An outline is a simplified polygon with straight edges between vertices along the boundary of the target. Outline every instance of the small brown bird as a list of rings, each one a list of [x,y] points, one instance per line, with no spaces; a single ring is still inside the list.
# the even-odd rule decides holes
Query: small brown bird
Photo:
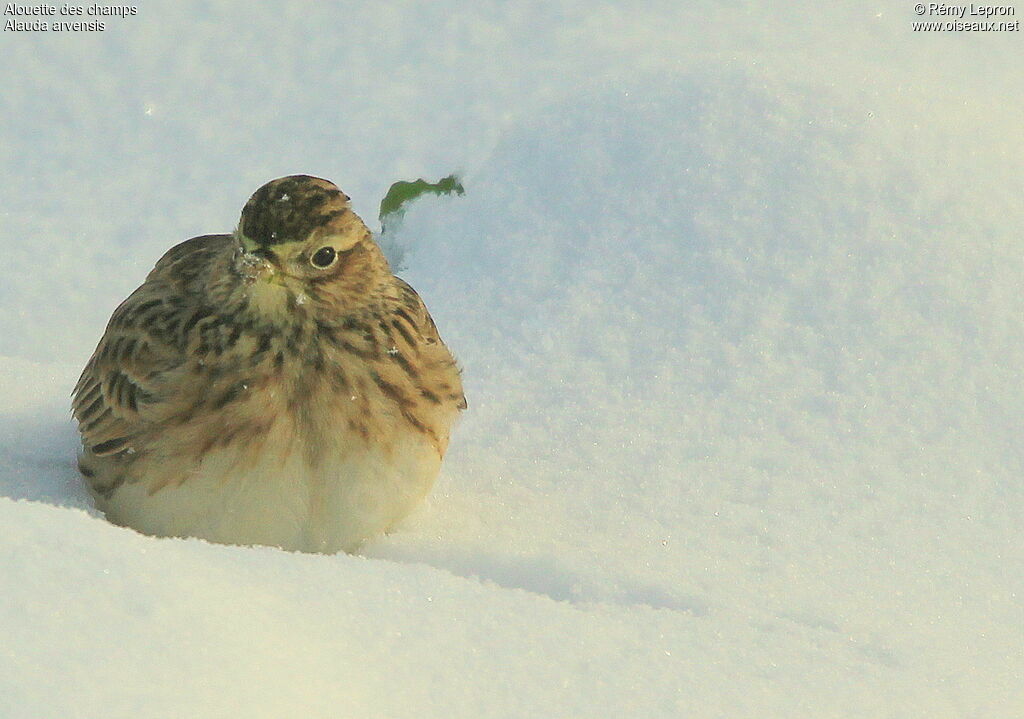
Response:
[[[408,514],[432,487],[448,444],[452,422],[466,405],[458,368],[416,291],[393,273],[367,227],[349,207],[349,198],[328,180],[298,174],[264,184],[246,203],[235,234],[197,236],[165,253],[142,285],[117,308],[74,390],[73,407],[84,445],[78,464],[100,508],[111,521],[157,536],[191,536],[228,544],[259,544],[312,552],[352,551],[365,539],[388,529]]]

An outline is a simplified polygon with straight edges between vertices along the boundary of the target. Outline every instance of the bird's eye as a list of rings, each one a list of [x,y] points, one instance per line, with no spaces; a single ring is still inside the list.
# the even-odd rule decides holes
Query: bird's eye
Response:
[[[329,246],[325,246],[316,251],[310,258],[311,264],[315,267],[322,269],[329,267],[333,264],[337,257],[335,249]]]

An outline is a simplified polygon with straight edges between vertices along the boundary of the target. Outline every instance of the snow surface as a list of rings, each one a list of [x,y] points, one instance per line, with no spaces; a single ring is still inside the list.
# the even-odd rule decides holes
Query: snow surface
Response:
[[[1024,717],[1024,387],[1022,211],[1024,52],[1019,33],[914,34],[912,3],[576,2],[254,3],[148,2],[101,34],[2,34],[5,81],[0,101],[0,243],[0,717]],[[231,230],[247,195],[271,177],[303,171],[337,180],[370,224],[391,181],[463,172],[466,196],[422,201],[407,213],[399,239],[407,279],[420,291],[463,366],[469,404],[431,501],[394,534],[369,543],[359,555],[324,557],[147,537],[107,524],[91,507],[72,465],[77,442],[67,396],[113,309],[169,246],[195,234]]]

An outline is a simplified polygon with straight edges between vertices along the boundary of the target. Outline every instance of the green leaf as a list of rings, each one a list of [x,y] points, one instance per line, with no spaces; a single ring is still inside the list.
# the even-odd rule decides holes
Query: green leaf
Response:
[[[435,195],[450,195],[454,193],[460,196],[464,194],[465,190],[457,175],[452,174],[434,183],[430,183],[421,178],[413,182],[405,181],[394,182],[381,202],[379,212],[382,233],[386,232],[388,222],[396,223],[401,220],[409,203],[424,194],[429,193]]]

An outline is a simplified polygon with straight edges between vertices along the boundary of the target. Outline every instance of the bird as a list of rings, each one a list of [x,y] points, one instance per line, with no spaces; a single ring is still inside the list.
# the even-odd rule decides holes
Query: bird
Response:
[[[458,363],[441,338],[424,302],[412,287],[394,274],[371,232],[350,206],[350,198],[328,180],[308,175],[292,175],[267,182],[248,198],[234,233],[197,236],[174,246],[158,261],[141,286],[116,308],[72,395],[72,409],[83,442],[77,465],[97,506],[111,522],[159,537],[195,537],[219,544],[276,546],[286,550],[317,553],[355,552],[368,539],[392,529],[428,494],[439,472],[456,418],[467,406]]]

